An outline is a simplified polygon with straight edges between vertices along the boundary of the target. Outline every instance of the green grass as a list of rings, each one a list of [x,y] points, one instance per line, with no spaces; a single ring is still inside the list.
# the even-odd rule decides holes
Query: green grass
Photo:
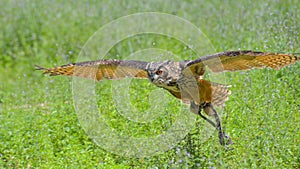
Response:
[[[156,156],[141,158],[130,158],[114,154],[97,145],[85,132],[76,115],[72,97],[72,79],[65,77],[45,77],[38,71],[34,71],[34,64],[50,67],[76,61],[78,55],[88,38],[102,26],[119,17],[134,13],[155,11],[173,14],[191,21],[206,34],[217,51],[244,49],[264,51],[293,53],[300,52],[300,5],[297,0],[277,1],[223,1],[219,0],[209,1],[172,1],[168,2],[152,1],[121,2],[107,1],[78,1],[68,2],[58,0],[41,2],[31,1],[0,1],[0,8],[0,61],[0,168],[157,168],[300,168],[300,88],[299,63],[280,70],[255,70],[244,72],[229,72],[224,74],[227,83],[232,85],[232,94],[221,116],[227,133],[232,137],[234,144],[227,150],[218,144],[217,133],[204,140],[202,133],[205,122],[198,117],[190,134],[168,151]],[[124,134],[139,137],[156,135],[166,130],[173,122],[180,103],[165,92],[165,97],[170,101],[160,117],[148,123],[135,123],[124,118],[115,111],[111,98],[113,81],[100,83],[96,86],[98,106],[105,112],[105,118],[111,118],[109,125]],[[195,59],[194,53],[174,39],[149,34],[130,38],[120,42],[107,54],[107,58],[116,58],[121,59],[141,49],[153,48],[164,49],[183,59]],[[146,81],[134,80],[130,90],[132,104],[139,110],[146,110],[150,105],[145,99],[150,91],[156,89]],[[135,91],[141,91],[142,95],[137,95]]]

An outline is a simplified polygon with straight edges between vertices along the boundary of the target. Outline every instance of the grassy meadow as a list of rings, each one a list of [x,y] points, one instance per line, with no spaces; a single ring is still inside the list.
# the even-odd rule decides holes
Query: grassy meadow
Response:
[[[120,17],[139,12],[160,12],[176,15],[189,21],[198,27],[207,37],[217,52],[232,50],[248,50],[293,53],[300,53],[300,4],[297,0],[229,1],[216,0],[206,1],[202,0],[194,1],[128,1],[90,0],[66,2],[61,0],[47,1],[14,1],[2,0],[0,4],[0,141],[0,168],[300,168],[300,63],[278,70],[265,69],[240,72],[227,72],[223,74],[226,84],[231,85],[232,93],[221,116],[227,133],[235,143],[228,148],[220,147],[216,132],[204,140],[201,133],[206,122],[197,116],[194,126],[187,136],[167,151],[158,155],[139,158],[132,158],[113,153],[98,145],[88,136],[78,119],[74,106],[72,83],[72,78],[43,76],[41,72],[34,70],[34,65],[50,67],[76,62],[81,50],[93,33],[106,24]],[[171,126],[181,103],[166,92],[159,90],[169,102],[165,110],[156,110],[162,115],[148,123],[135,123],[120,116],[115,109],[112,85],[120,81],[105,81],[96,84],[97,105],[109,120],[109,125],[119,132],[138,137],[160,134]],[[107,53],[106,58],[122,59],[141,49],[154,48],[167,50],[183,59],[194,59],[198,57],[177,40],[158,35],[147,34],[130,37],[117,44]],[[132,80],[130,88],[130,102],[140,112],[151,106],[147,99],[150,91],[157,89],[146,80]]]

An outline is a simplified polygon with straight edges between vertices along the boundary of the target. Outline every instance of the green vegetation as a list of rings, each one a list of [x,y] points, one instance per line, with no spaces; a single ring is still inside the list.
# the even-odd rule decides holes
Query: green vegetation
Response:
[[[135,1],[74,1],[68,2],[60,0],[50,1],[9,1],[5,0],[0,2],[0,104],[0,168],[168,168],[300,168],[300,85],[299,63],[279,70],[253,70],[245,72],[229,72],[225,74],[227,85],[231,84],[232,93],[222,114],[223,124],[235,144],[226,149],[219,145],[216,132],[204,141],[201,132],[206,123],[198,117],[194,127],[187,136],[172,149],[157,156],[141,158],[130,158],[114,154],[97,145],[85,132],[78,120],[73,103],[71,78],[63,77],[45,77],[38,71],[34,71],[34,64],[49,67],[75,62],[80,51],[88,38],[102,26],[111,21],[120,17],[138,12],[148,12],[153,11],[173,14],[186,19],[193,23],[205,33],[217,51],[244,49],[263,51],[294,53],[300,52],[300,4],[297,0],[233,1],[214,0],[210,1]],[[113,102],[111,85],[116,81],[105,81],[96,85],[98,107],[105,112],[105,118],[111,118],[109,125],[122,133],[139,137],[155,135],[165,131],[172,123],[181,104],[166,93],[165,97],[170,101],[162,116],[149,123],[136,123],[125,119],[116,112]],[[186,50],[184,46],[174,39],[149,34],[132,37],[119,43],[107,54],[107,58],[124,58],[139,49],[153,47],[167,50],[184,59],[196,59],[192,51]],[[132,80],[130,102],[139,110],[144,111],[150,106],[146,98],[150,91],[156,89],[146,81]],[[142,91],[139,96],[136,91]]]

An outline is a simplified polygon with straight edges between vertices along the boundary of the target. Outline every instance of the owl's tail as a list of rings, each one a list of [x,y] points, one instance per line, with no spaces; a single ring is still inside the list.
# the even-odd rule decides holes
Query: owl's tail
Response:
[[[215,106],[224,107],[225,105],[225,101],[227,101],[229,96],[231,93],[229,89],[228,90],[229,86],[212,82],[203,79],[199,79],[198,82],[199,90],[200,94],[200,102],[196,102],[196,105],[202,105],[207,103],[210,104],[210,103]],[[209,105],[208,107],[204,107],[204,109],[205,113],[211,116],[212,114],[213,116],[213,110],[212,110]],[[198,114],[198,109],[197,107],[193,107],[191,103],[191,111],[197,114]]]
[[[228,100],[228,96],[232,93],[230,91],[228,88],[229,86],[212,82],[203,79],[199,79],[198,83],[199,87],[200,94],[201,100],[200,98],[200,103],[204,102],[209,103],[211,103],[216,106],[220,106],[223,107],[225,102],[226,101]]]
[[[213,105],[220,106],[222,107],[225,106],[225,101],[227,101],[229,96],[231,93],[232,92],[228,89],[230,86],[225,85],[211,82],[212,94],[212,101],[211,101]]]

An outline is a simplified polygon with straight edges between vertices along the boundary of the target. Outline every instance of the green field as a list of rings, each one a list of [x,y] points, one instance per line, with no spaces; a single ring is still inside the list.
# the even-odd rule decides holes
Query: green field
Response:
[[[74,106],[72,83],[72,78],[62,77],[49,77],[34,69],[34,64],[50,67],[76,62],[81,50],[93,33],[106,24],[120,17],[139,12],[161,12],[176,15],[189,21],[203,31],[217,52],[229,50],[249,50],[292,53],[300,53],[300,4],[297,0],[231,1],[214,0],[210,1],[129,1],[95,1],[91,0],[66,2],[61,0],[49,1],[11,1],[5,0],[0,2],[0,139],[0,168],[300,168],[300,63],[278,70],[263,69],[240,72],[226,72],[223,76],[227,84],[231,86],[232,94],[226,104],[226,108],[222,112],[222,121],[234,143],[226,149],[218,144],[217,131],[204,139],[203,133],[205,122],[199,116],[189,134],[168,151],[158,155],[141,158],[131,158],[113,153],[98,145],[90,138],[79,121]],[[159,134],[168,129],[174,121],[181,103],[162,90],[156,91],[166,93],[165,98],[170,101],[160,117],[148,123],[136,123],[120,116],[115,108],[112,85],[120,81],[104,81],[96,85],[97,105],[109,120],[109,125],[120,133],[137,137],[145,137]],[[183,59],[197,59],[196,55],[177,40],[159,35],[148,34],[133,36],[118,43],[107,53],[106,58],[114,58],[121,59],[141,49],[154,48],[167,50]],[[145,80],[133,80],[129,90],[131,104],[139,111],[143,111],[151,106],[147,99],[150,92],[156,88]]]

